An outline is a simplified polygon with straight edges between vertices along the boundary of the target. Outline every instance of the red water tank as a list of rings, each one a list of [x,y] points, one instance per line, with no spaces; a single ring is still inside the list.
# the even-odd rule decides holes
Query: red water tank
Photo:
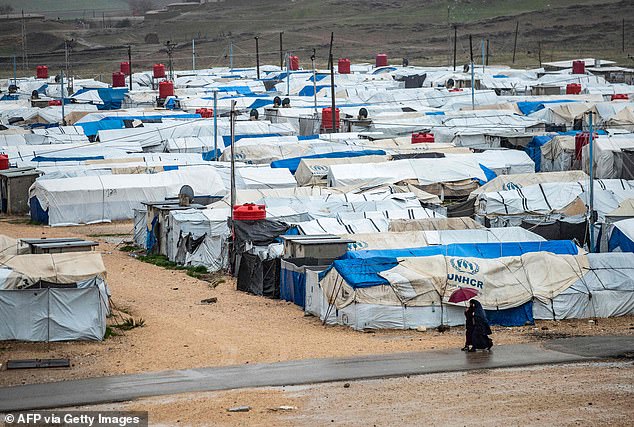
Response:
[[[585,74],[585,61],[576,60],[572,62],[572,73],[575,74]]]
[[[611,97],[611,99],[612,101],[617,100],[628,100],[629,98],[628,94],[613,94]]]
[[[212,118],[213,116],[213,109],[211,108],[201,108],[195,110],[195,113],[200,115],[203,118]]]
[[[153,77],[158,79],[159,78],[164,78],[166,77],[165,70],[165,65],[160,63],[158,63],[153,65]]]
[[[386,54],[377,54],[376,57],[376,67],[381,67],[388,66],[388,58]]]
[[[62,104],[61,100],[49,100],[48,103],[49,106],[61,106]]]
[[[338,73],[341,74],[350,74],[351,72],[351,61],[347,58],[340,58],[338,61]]]
[[[126,75],[121,72],[113,72],[112,75],[112,87],[126,87],[125,76]]]
[[[172,82],[168,80],[164,81],[159,82],[159,98],[164,99],[168,97],[169,96],[174,96],[174,87],[173,82]]]
[[[411,142],[412,144],[423,143],[433,143],[435,142],[434,135],[431,133],[418,132],[420,133],[413,133],[411,138]]]
[[[577,95],[581,93],[582,88],[581,84],[575,83],[571,83],[566,85],[566,94],[569,95]]]
[[[590,138],[590,132],[581,132],[575,135],[575,160],[581,160],[582,156],[582,150],[584,146],[589,144]],[[598,135],[595,133],[592,138],[596,138]]]
[[[0,154],[0,170],[4,170],[9,169],[9,158],[7,154]]]
[[[125,75],[130,75],[130,66],[129,62],[121,62],[120,65],[120,72],[124,74]]]
[[[36,75],[38,79],[47,79],[48,77],[48,67],[44,65],[38,65],[36,68]]]
[[[322,109],[322,123],[321,128],[327,130],[333,128],[332,108],[328,107]],[[338,130],[340,123],[340,110],[336,107],[335,114],[335,125]]]
[[[233,206],[233,220],[262,220],[266,218],[266,205],[246,204],[241,205],[237,205]]]
[[[291,55],[289,59],[289,67],[291,71],[295,71],[299,70],[299,57],[297,56]]]

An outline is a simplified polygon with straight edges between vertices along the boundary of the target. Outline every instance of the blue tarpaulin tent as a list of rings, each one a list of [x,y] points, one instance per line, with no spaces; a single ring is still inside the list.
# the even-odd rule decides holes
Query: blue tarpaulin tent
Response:
[[[325,158],[340,158],[357,157],[373,155],[384,155],[387,153],[382,150],[365,150],[361,151],[350,151],[326,153],[283,159],[275,161],[270,164],[272,168],[288,168],[293,175],[294,175],[302,159]]]

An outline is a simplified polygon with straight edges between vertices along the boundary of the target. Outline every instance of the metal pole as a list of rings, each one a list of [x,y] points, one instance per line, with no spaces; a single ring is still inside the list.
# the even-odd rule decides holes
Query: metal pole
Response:
[[[474,85],[475,81],[474,72],[475,74],[474,68],[474,64],[472,60],[471,65],[471,91],[472,105],[472,109],[475,110],[475,90]]]
[[[61,70],[60,84],[61,90],[61,105],[62,121],[62,125],[66,125],[65,117],[64,98],[64,72],[65,71]]]
[[[517,21],[516,24],[515,35],[514,40],[513,55],[512,59],[512,63],[515,63],[516,50],[517,44],[518,33],[519,25],[519,21]]]
[[[196,69],[195,56],[195,40],[196,39],[192,38],[192,71],[195,71]]]
[[[313,75],[313,80],[314,100],[314,105],[315,113],[317,113],[317,103],[316,82],[316,77],[315,62],[316,52],[314,48],[313,50],[313,54],[311,55],[311,59]]]
[[[490,65],[489,64],[489,39],[487,39],[486,42],[486,66]]]
[[[16,55],[13,55],[13,68],[14,82],[14,86],[18,87],[17,86],[17,68],[16,59]]]
[[[485,41],[483,37],[481,40],[481,45],[482,63],[482,70],[484,74],[485,68]]]
[[[622,24],[622,51],[625,52],[625,20],[623,17]]]
[[[333,63],[333,57],[332,52],[334,40],[334,32],[331,32],[330,44],[329,49],[329,59],[328,68],[330,69]]]
[[[236,110],[235,112],[236,101],[232,99],[231,104],[230,124],[231,140],[231,190],[230,188],[231,194],[230,193],[231,203],[231,219],[233,222],[233,207],[236,203],[236,193],[235,170],[235,150],[234,152],[235,144],[235,122]]]
[[[589,168],[590,186],[589,215],[590,213],[589,222],[590,252],[594,252],[594,178],[593,155],[593,113],[589,111]]]
[[[230,49],[229,53],[230,57],[230,70],[233,70],[233,44],[231,39],[230,41]]]
[[[216,162],[218,160],[217,145],[218,140],[217,121],[218,112],[217,109],[217,97],[218,93],[217,90],[214,90],[213,110],[214,135],[214,158]]]
[[[283,52],[283,36],[284,32],[280,32],[279,35],[279,44],[280,64],[280,70],[283,70],[284,63]]]
[[[287,87],[286,96],[289,96],[290,92],[290,52],[287,52],[286,55],[286,77]]]
[[[257,36],[255,37],[256,49],[256,61],[257,77],[258,81],[260,78],[260,70],[259,51],[259,37]]]
[[[331,53],[329,59],[330,64],[331,84],[331,110],[332,130],[334,134],[338,132],[336,124],[336,111],[335,84],[333,56]]]
[[[469,38],[469,43],[470,57],[470,61],[473,66],[474,60],[473,55],[473,51],[472,36],[470,33]]]
[[[128,53],[129,73],[129,90],[132,91],[132,73],[133,75],[132,66],[132,62],[131,45],[129,45],[128,48]]]
[[[454,25],[454,37],[453,56],[453,71],[457,70],[456,69],[457,48],[457,25]]]

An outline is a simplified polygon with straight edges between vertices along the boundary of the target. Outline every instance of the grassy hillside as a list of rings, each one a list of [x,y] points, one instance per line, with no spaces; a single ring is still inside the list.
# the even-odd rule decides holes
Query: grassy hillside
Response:
[[[57,22],[29,23],[28,33],[37,33],[40,39],[55,38],[47,43],[28,43],[35,60],[55,67],[63,65],[63,56],[54,46],[59,40],[70,36],[79,42],[72,55],[74,71],[91,74],[108,73],[116,69],[118,61],[126,59],[125,46],[133,45],[134,62],[145,68],[158,61],[167,62],[167,56],[162,45],[144,44],[147,33],[157,33],[161,43],[170,40],[179,44],[174,53],[176,68],[191,67],[191,38],[197,38],[198,67],[229,64],[229,43],[233,44],[234,66],[254,65],[254,36],[260,36],[261,63],[279,63],[279,32],[284,30],[284,48],[299,55],[303,66],[309,65],[308,59],[313,48],[317,50],[317,63],[322,66],[326,63],[330,33],[335,32],[334,57],[346,56],[356,61],[372,61],[375,53],[384,51],[396,64],[404,57],[409,58],[411,64],[428,64],[448,65],[452,59],[453,23],[458,26],[457,56],[459,65],[469,61],[469,34],[473,35],[475,61],[480,62],[480,44],[482,39],[490,40],[490,63],[511,63],[515,25],[520,22],[515,66],[538,67],[540,54],[543,61],[574,57],[593,56],[615,60],[625,65],[634,66],[627,54],[634,53],[634,3],[626,0],[503,0],[367,0],[235,0],[221,3],[209,3],[193,11],[162,21],[147,21],[124,28],[87,29],[76,22]],[[16,51],[21,57],[20,26],[2,25],[0,29],[0,56]],[[121,0],[103,1],[77,0],[40,2],[25,0],[22,4],[39,3],[43,8],[52,3],[87,3],[112,6]],[[621,49],[622,19],[626,22],[626,50]],[[0,74],[8,72],[6,57],[2,66]]]

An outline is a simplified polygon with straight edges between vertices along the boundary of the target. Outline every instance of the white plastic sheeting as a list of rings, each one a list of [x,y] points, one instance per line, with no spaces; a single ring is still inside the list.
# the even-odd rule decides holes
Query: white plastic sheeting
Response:
[[[49,225],[71,225],[111,221],[132,218],[134,210],[141,208],[142,202],[161,201],[169,197],[177,197],[180,189],[183,185],[190,185],[196,195],[224,196],[227,192],[215,168],[202,166],[192,166],[181,170],[167,171],[154,174],[108,175],[36,181],[31,188],[29,198],[36,197],[44,211],[48,211]]]

